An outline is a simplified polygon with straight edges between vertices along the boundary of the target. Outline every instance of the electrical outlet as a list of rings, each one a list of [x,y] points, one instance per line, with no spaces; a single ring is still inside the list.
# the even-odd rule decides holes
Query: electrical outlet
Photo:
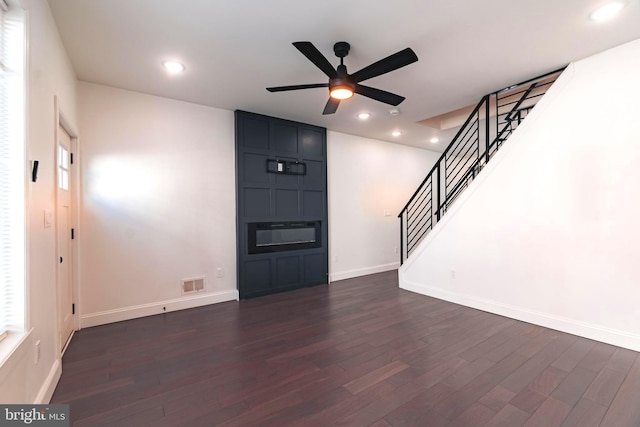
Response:
[[[451,268],[450,273],[451,279],[455,279],[456,277],[456,270],[452,269]]]
[[[39,363],[39,362],[41,355],[41,341],[39,340],[35,342],[34,355],[34,360],[35,364]]]
[[[338,263],[339,259],[337,255],[336,254],[333,258],[334,263]]]
[[[217,278],[221,278],[224,277],[224,273],[222,268],[216,268],[216,276]]]
[[[399,251],[398,247],[394,247],[394,253],[397,254],[398,254],[398,249]]]

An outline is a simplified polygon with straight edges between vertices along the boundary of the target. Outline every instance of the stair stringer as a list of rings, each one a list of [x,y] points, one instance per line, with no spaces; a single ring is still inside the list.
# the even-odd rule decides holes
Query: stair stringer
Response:
[[[415,250],[399,271],[400,288],[581,336],[640,351],[640,311],[637,307],[640,300],[640,244],[640,204],[630,191],[640,180],[640,125],[638,121],[640,85],[635,76],[640,75],[640,39],[570,65],[500,150]]]

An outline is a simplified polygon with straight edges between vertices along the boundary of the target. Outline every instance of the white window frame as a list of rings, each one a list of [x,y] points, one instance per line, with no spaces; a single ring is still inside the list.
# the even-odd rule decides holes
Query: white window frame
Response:
[[[4,146],[0,152],[0,166],[7,177],[4,183],[0,181],[0,196],[3,204],[11,203],[6,211],[0,212],[0,236],[3,246],[8,243],[12,249],[0,254],[0,304],[0,308],[6,316],[4,321],[0,317],[0,366],[6,368],[5,363],[18,349],[25,350],[21,344],[28,336],[26,329],[27,251],[26,215],[27,185],[26,102],[27,82],[26,73],[26,13],[16,0],[0,0],[0,11],[2,22],[0,29],[0,70],[0,84],[4,85],[1,101],[11,105],[2,112],[5,122],[0,124],[0,147]],[[9,43],[13,43],[13,48],[4,49],[5,37],[9,37]],[[8,262],[14,265],[7,269]]]

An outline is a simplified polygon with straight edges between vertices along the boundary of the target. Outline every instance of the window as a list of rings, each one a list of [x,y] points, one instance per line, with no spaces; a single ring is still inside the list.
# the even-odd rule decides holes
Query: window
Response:
[[[24,97],[25,93],[24,66],[24,30],[22,10],[0,0],[0,341],[13,331],[24,331],[25,255],[25,149],[24,128],[25,118]]]
[[[58,146],[58,186],[60,189],[67,190],[69,189],[69,152],[67,148],[60,144]]]

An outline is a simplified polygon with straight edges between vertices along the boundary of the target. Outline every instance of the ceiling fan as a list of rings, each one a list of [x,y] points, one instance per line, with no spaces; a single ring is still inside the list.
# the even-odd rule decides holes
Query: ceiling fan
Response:
[[[270,92],[276,92],[325,87],[329,87],[330,97],[323,110],[324,115],[335,113],[342,99],[348,99],[356,93],[384,103],[397,106],[406,98],[389,92],[360,84],[363,81],[398,69],[417,61],[418,57],[411,48],[407,48],[378,61],[352,74],[348,74],[346,67],[343,63],[343,59],[348,55],[350,48],[349,43],[343,41],[335,43],[334,48],[335,55],[340,58],[340,65],[335,69],[322,53],[310,42],[305,41],[292,43],[300,52],[329,77],[329,83],[323,83],[273,87],[266,88]]]

